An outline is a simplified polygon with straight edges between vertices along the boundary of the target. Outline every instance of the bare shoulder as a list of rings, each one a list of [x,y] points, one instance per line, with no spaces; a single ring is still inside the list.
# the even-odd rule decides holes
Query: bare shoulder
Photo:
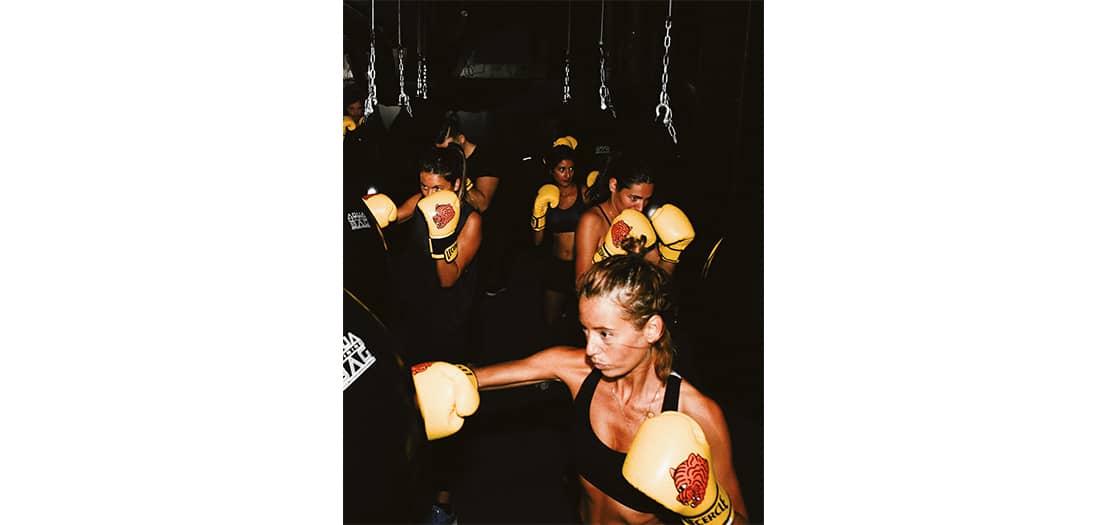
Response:
[[[601,225],[604,219],[601,216],[598,208],[594,206],[587,209],[581,216],[578,223],[578,229],[585,228],[594,228],[599,225]]]
[[[679,411],[688,415],[702,425],[726,425],[723,412],[718,403],[703,393],[688,381],[682,381],[680,390]]]
[[[584,349],[567,346],[558,346],[549,348],[535,355],[543,354],[548,366],[553,367],[558,378],[569,386],[573,392],[591,371],[591,368],[587,361]]]

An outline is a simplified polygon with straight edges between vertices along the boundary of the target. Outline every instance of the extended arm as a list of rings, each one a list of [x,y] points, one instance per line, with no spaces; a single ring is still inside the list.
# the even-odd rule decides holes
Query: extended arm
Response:
[[[567,379],[587,372],[588,368],[583,350],[562,346],[549,348],[522,359],[482,367],[474,370],[480,390],[491,390],[516,387],[551,380],[557,380],[569,383]]]

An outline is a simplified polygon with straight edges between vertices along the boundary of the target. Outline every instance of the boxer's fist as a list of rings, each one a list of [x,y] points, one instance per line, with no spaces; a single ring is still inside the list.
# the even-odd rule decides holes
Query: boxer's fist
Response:
[[[645,421],[633,439],[622,468],[622,473],[631,485],[670,510],[684,517],[684,523],[692,525],[724,525],[731,522],[734,512],[727,492],[718,485],[711,467],[711,451],[702,429],[691,417],[676,411],[666,411]]]
[[[386,194],[372,194],[363,196],[363,202],[377,221],[379,227],[383,229],[387,227],[390,223],[396,221],[397,217],[397,209],[393,201]]]
[[[586,188],[591,189],[595,183],[599,175],[599,170],[593,170],[588,173],[586,180]]]
[[[456,230],[460,215],[460,202],[458,197],[454,192],[447,190],[439,190],[419,200],[417,204],[428,226],[431,257],[435,259],[444,259],[447,263],[454,261],[457,255],[457,234]]]
[[[640,212],[629,207],[616,216],[593,257],[593,263],[598,262],[614,255],[623,255],[627,253],[621,246],[624,239],[631,237],[641,237],[644,241],[642,249],[646,250],[653,246],[656,241],[655,232],[649,220]]]
[[[418,403],[424,420],[426,433],[429,440],[435,440],[452,435],[460,429],[464,422],[463,418],[474,413],[479,405],[479,398],[477,382],[473,373],[468,367],[442,362],[428,362],[412,366],[411,371]]]
[[[678,263],[682,253],[695,237],[695,231],[688,218],[681,209],[671,204],[663,204],[649,213],[649,217],[657,234],[659,245],[659,253],[662,260],[672,263]]]
[[[534,231],[542,231],[545,227],[547,210],[558,205],[560,200],[560,192],[556,185],[549,184],[544,184],[538,191],[533,207],[533,212],[531,218],[531,226]]]

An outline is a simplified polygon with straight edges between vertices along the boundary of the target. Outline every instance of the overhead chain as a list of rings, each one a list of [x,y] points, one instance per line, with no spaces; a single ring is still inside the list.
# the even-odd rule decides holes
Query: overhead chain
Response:
[[[378,103],[376,92],[375,77],[375,58],[376,54],[375,45],[375,1],[371,1],[370,45],[368,55],[368,76],[367,97],[364,105],[367,117],[373,113]]]
[[[397,57],[399,84],[399,88],[398,105],[405,108],[411,118],[412,112],[409,101],[409,97],[404,90],[404,60],[405,50],[402,43],[401,28],[401,2],[398,0],[397,15],[398,20],[397,33],[397,44],[398,52]]]
[[[427,68],[425,56],[420,55],[417,65],[417,87],[416,96],[424,100],[428,99],[429,95],[427,79]]]
[[[671,40],[670,32],[672,25],[672,19],[668,16],[665,22],[664,52],[662,66],[662,71],[661,88],[659,96],[659,103],[656,107],[656,119],[661,118],[675,144],[677,143],[676,131],[673,122],[673,113],[669,103],[669,96],[667,91],[669,62],[669,55]]]
[[[423,40],[422,21],[420,5],[417,1],[417,54],[418,58],[417,65],[417,84],[416,97],[426,100],[429,95],[428,91],[426,58],[423,52],[423,48],[422,44]]]
[[[562,100],[563,104],[567,103],[571,100],[570,87],[570,58],[568,52],[565,57],[564,81],[563,88],[563,98]]]
[[[376,54],[374,38],[371,33],[369,54],[368,83],[368,89],[367,98],[364,105],[368,116],[373,113],[378,103],[375,81],[376,74],[375,71],[375,58]]]
[[[412,116],[412,112],[408,95],[404,92],[404,57],[405,51],[402,47],[398,49],[398,64],[399,86],[399,92],[398,105],[403,106],[411,117]]]
[[[601,0],[600,35],[598,43],[599,53],[599,65],[600,69],[599,74],[600,85],[599,89],[600,105],[601,111],[610,110],[613,118],[617,118],[614,106],[612,102],[609,90],[606,84],[607,77],[606,64],[606,54],[604,48],[603,34],[604,32],[604,2]]]
[[[572,1],[568,2],[567,27],[567,35],[565,57],[563,92],[563,97],[562,101],[564,105],[571,100],[570,87],[570,59],[571,41]]]

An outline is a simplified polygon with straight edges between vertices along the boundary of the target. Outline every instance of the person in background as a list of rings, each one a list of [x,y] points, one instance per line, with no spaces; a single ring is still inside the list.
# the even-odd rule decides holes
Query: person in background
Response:
[[[482,216],[468,201],[461,198],[465,160],[460,146],[453,144],[443,148],[430,147],[419,157],[419,191],[398,206],[385,194],[366,195],[363,199],[377,221],[386,227],[393,222],[405,222],[419,216],[397,247],[390,246],[390,258],[394,289],[393,295],[400,311],[398,333],[403,343],[406,361],[414,363],[437,361],[465,362],[471,360],[466,347],[468,330],[476,291],[475,265],[482,240]],[[433,469],[431,478],[436,490],[435,502],[431,509],[430,523],[450,523],[454,518],[450,502],[450,489],[462,470],[461,442],[455,437],[434,441],[431,447]]]
[[[598,181],[590,186],[585,198],[592,206],[582,216],[575,233],[575,275],[578,280],[594,263],[616,254],[624,253],[620,247],[624,238],[633,237],[643,240],[646,260],[657,265],[669,274],[673,274],[682,252],[695,237],[695,232],[685,213],[674,205],[667,203],[651,203],[655,188],[655,179],[651,168],[642,161],[625,157],[613,159]]]
[[[555,140],[550,151],[544,155],[543,160],[548,182],[540,187],[535,198],[531,219],[531,227],[534,232],[534,243],[537,247],[547,242],[546,253],[542,259],[542,280],[544,288],[544,317],[548,328],[553,326],[556,320],[567,315],[566,300],[574,292],[574,238],[578,221],[587,207],[584,196],[584,185],[576,175],[576,139],[571,136],[564,136]]]
[[[503,167],[500,157],[484,146],[479,147],[463,130],[458,112],[447,112],[434,138],[435,145],[441,148],[456,144],[464,152],[466,161],[465,188],[460,195],[484,217],[485,249],[486,256],[482,257],[479,288],[484,289],[487,296],[494,296],[507,291],[506,271],[503,265],[507,250],[507,222],[503,220],[504,206],[494,204],[494,199],[501,181]]]

